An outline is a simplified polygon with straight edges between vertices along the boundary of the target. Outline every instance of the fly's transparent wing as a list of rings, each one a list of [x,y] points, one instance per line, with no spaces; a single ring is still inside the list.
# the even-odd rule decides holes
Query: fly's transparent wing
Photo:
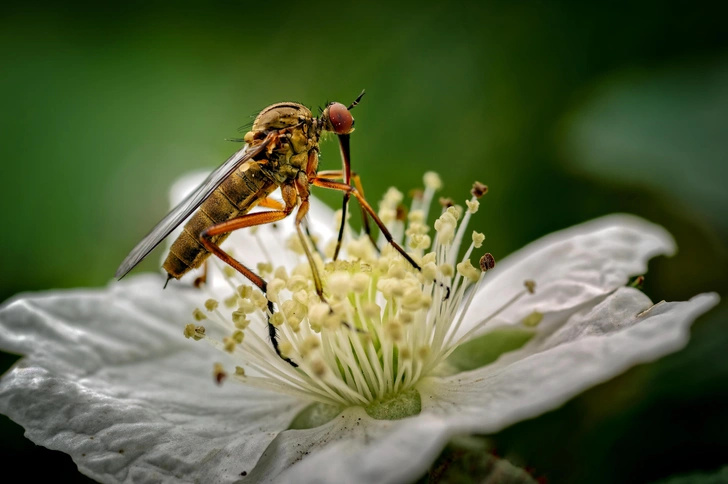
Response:
[[[272,140],[276,133],[270,133],[261,144],[251,148],[248,144],[235,153],[226,161],[206,178],[204,182],[173,209],[140,241],[124,260],[115,273],[115,277],[122,278],[140,262],[178,226],[190,216],[212,193],[217,187],[239,167],[263,151]]]

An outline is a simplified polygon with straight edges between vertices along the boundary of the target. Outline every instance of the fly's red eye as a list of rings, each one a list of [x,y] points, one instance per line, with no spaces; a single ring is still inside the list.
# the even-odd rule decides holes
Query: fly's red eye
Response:
[[[351,133],[354,121],[352,116],[348,110],[343,104],[337,103],[332,103],[329,107],[329,118],[336,134],[341,135]]]

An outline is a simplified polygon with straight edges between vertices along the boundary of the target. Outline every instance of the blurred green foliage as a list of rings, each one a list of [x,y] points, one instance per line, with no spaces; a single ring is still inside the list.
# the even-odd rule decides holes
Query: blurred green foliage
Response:
[[[1,202],[7,227],[0,242],[0,300],[23,290],[104,285],[129,250],[167,210],[167,187],[184,172],[221,163],[238,146],[226,141],[260,109],[276,101],[293,100],[315,107],[331,99],[349,103],[363,87],[369,92],[355,112],[358,128],[352,139],[353,166],[362,175],[369,200],[377,200],[391,184],[405,190],[417,187],[426,169],[441,172],[445,195],[462,200],[476,178],[492,188],[473,222],[487,234],[485,247],[499,259],[541,235],[612,211],[632,212],[663,225],[674,234],[682,251],[673,259],[652,262],[644,290],[654,299],[682,300],[702,291],[728,292],[725,170],[728,151],[725,67],[728,56],[727,5],[710,2],[674,3],[511,2],[330,4],[314,1],[291,3],[212,2],[67,4],[6,2],[0,15],[0,99]],[[691,345],[681,353],[632,371],[592,390],[558,410],[493,436],[497,452],[555,482],[646,482],[685,472],[718,469],[728,462],[728,366],[724,355],[728,334],[725,304],[696,324]],[[34,450],[5,418],[0,450],[6,457],[43,459],[56,477],[75,468],[66,457]],[[322,169],[340,166],[334,141],[323,145]],[[339,205],[336,194],[318,193],[326,202]],[[152,256],[142,269],[155,270],[158,257]]]

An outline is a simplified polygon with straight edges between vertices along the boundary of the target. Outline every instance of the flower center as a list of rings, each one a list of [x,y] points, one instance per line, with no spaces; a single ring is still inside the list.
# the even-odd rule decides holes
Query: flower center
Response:
[[[470,216],[478,210],[479,199],[488,189],[476,182],[465,208],[441,198],[442,212],[434,224],[434,238],[427,223],[429,209],[441,184],[437,174],[430,172],[424,176],[425,190],[415,194],[409,212],[402,206],[403,194],[391,187],[379,205],[379,216],[422,269],[418,271],[384,241],[377,250],[367,236],[347,233],[344,258],[326,263],[314,250],[317,267],[324,280],[325,303],[316,295],[310,266],[297,237],[292,238],[287,246],[298,255],[300,263],[291,270],[260,263],[257,271],[269,280],[267,296],[254,289],[227,266],[223,271],[233,293],[220,304],[214,297],[193,314],[198,323],[186,325],[185,336],[204,340],[232,355],[238,363],[233,378],[247,384],[338,407],[358,405],[377,410],[403,396],[411,395],[417,382],[434,371],[466,337],[456,337],[465,310],[475,291],[465,291],[481,281],[484,273],[496,264],[490,254],[483,255],[477,268],[469,262],[473,250],[481,247],[485,235],[472,231],[469,248],[460,260],[458,256]],[[299,366],[294,367],[277,356],[266,336],[265,323],[268,317],[277,330],[281,352]],[[215,375],[220,382],[228,375],[222,365],[216,365]],[[216,333],[199,324],[203,320],[213,321]],[[325,252],[329,261],[336,241],[331,241]],[[268,314],[268,299],[278,308],[273,314]]]

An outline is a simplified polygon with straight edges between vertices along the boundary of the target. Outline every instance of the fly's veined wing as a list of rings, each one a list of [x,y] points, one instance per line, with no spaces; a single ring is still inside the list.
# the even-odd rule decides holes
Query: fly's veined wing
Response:
[[[173,209],[141,240],[125,259],[115,273],[115,277],[122,278],[140,262],[178,226],[190,216],[212,193],[222,182],[244,163],[263,151],[272,140],[276,133],[270,133],[261,144],[251,148],[248,144],[235,153],[226,161],[206,178],[204,182]]]

